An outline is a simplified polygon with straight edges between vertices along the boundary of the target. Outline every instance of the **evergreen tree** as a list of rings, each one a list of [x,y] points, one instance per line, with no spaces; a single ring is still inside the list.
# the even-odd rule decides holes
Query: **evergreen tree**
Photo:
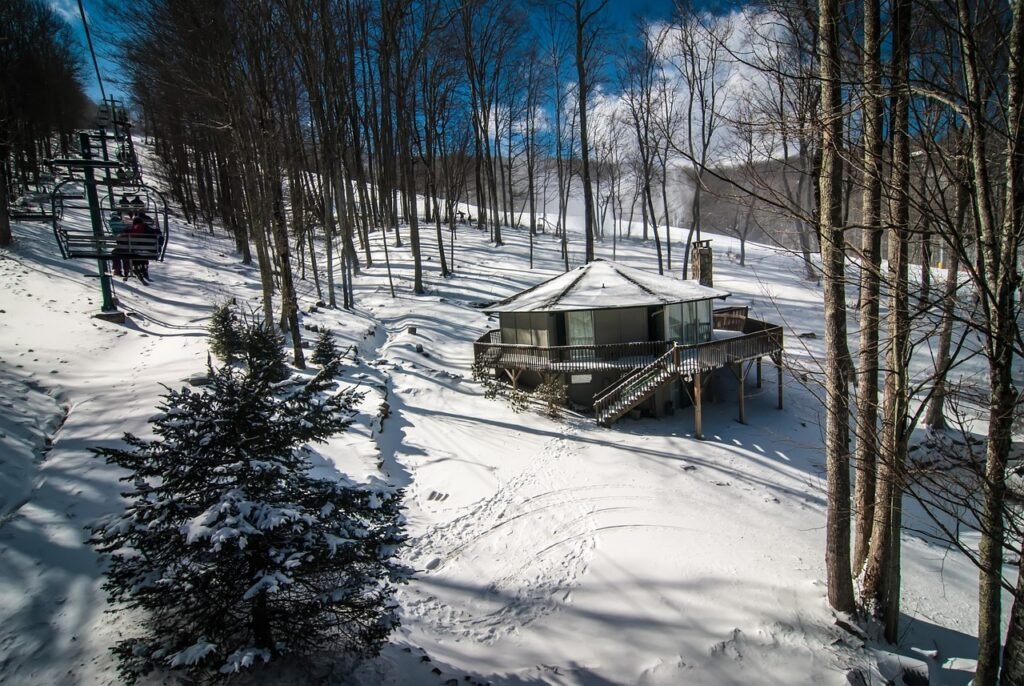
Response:
[[[333,335],[329,329],[324,329],[319,332],[316,344],[313,353],[310,358],[311,362],[327,369],[340,369],[342,357],[341,351],[337,348]]]
[[[409,571],[394,560],[405,538],[400,489],[312,477],[307,442],[319,442],[347,428],[357,394],[350,390],[328,395],[333,378],[323,371],[310,381],[276,381],[259,359],[249,370],[230,366],[210,370],[211,384],[200,391],[168,391],[153,422],[154,441],[125,434],[128,449],[100,448],[93,451],[127,470],[127,510],[94,523],[90,543],[110,558],[105,587],[115,608],[145,611],[138,632],[115,646],[122,678],[130,684],[153,669],[181,668],[196,680],[212,682],[284,656],[304,656],[323,651],[357,657],[374,655],[399,621],[393,598],[395,584],[405,581]]]
[[[242,353],[251,373],[265,375],[269,381],[282,381],[288,377],[289,373],[285,354],[283,349],[284,337],[272,324],[255,316],[244,321],[241,332],[242,346]]]
[[[221,361],[228,363],[233,362],[243,350],[243,336],[240,322],[230,303],[226,302],[215,308],[208,328],[210,352]]]

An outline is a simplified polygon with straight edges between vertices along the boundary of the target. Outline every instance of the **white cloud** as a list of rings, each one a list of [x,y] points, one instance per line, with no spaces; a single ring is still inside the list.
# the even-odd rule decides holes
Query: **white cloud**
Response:
[[[51,0],[49,5],[53,11],[68,23],[72,24],[80,20],[80,16],[76,0]]]

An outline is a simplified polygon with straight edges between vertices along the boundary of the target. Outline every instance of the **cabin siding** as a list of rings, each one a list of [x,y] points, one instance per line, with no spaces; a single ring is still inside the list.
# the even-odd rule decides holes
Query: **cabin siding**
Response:
[[[615,308],[553,313],[547,312],[523,312],[499,313],[501,343],[546,347],[558,345],[611,345],[635,342],[671,340],[686,344],[700,343],[710,340],[712,323],[710,299],[696,302],[676,304],[656,308],[648,307]],[[579,326],[586,323],[587,335],[580,338]],[[575,331],[577,340],[567,340],[570,330]],[[574,318],[576,329],[569,325],[568,318]]]
[[[618,309],[598,310],[594,311],[595,345],[607,345],[647,340],[648,333],[646,308],[622,308]]]

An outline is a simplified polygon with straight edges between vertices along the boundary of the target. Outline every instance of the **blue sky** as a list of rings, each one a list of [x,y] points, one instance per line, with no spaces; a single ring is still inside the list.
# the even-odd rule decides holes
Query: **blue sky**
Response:
[[[83,0],[83,4],[97,54],[99,65],[107,95],[122,96],[121,90],[116,84],[119,74],[115,64],[102,56],[108,49],[103,38],[112,30],[99,2],[95,0]],[[101,99],[100,90],[88,47],[77,0],[50,0],[49,4],[69,25],[74,35],[79,42],[86,66],[84,77],[87,95],[95,100]]]
[[[105,37],[117,34],[117,26],[111,24],[105,15],[101,3],[97,0],[83,0],[107,95],[122,96],[121,90],[116,83],[119,73],[115,64],[102,56],[109,50]],[[664,20],[670,18],[674,4],[673,0],[609,0],[606,10],[608,20],[616,30],[630,31],[636,19],[639,15],[654,20]],[[89,53],[77,0],[50,0],[50,6],[67,21],[80,44],[87,66],[85,77],[87,95],[96,100],[100,100],[100,90]],[[743,3],[738,0],[696,0],[697,5],[715,11],[727,10]]]

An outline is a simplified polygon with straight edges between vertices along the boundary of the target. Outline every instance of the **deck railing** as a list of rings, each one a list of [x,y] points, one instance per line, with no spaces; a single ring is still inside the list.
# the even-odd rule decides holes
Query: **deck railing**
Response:
[[[731,363],[773,354],[783,348],[783,332],[780,326],[748,318],[744,315],[741,323],[739,313],[724,313],[720,319],[716,311],[715,328],[740,332],[740,335],[692,345],[681,345],[671,341],[648,341],[602,345],[540,346],[501,343],[499,330],[489,330],[474,343],[474,359],[488,367],[546,372],[579,373],[608,369],[631,370],[648,365],[675,347],[678,351],[678,372],[687,375],[725,366]]]
[[[541,346],[501,343],[499,330],[489,330],[474,343],[475,359],[491,367],[540,371],[556,371],[569,373],[584,372],[602,369],[630,369],[648,364],[668,350],[672,344],[667,341],[645,341],[603,345]]]
[[[739,331],[743,331],[743,328],[748,318],[748,308],[745,306],[733,306],[716,309],[713,313],[713,328],[722,330]]]
[[[780,326],[754,320],[747,319],[742,335],[707,342],[695,345],[678,345],[679,357],[679,373],[686,375],[718,368],[737,362],[774,354],[783,348],[783,332]]]

